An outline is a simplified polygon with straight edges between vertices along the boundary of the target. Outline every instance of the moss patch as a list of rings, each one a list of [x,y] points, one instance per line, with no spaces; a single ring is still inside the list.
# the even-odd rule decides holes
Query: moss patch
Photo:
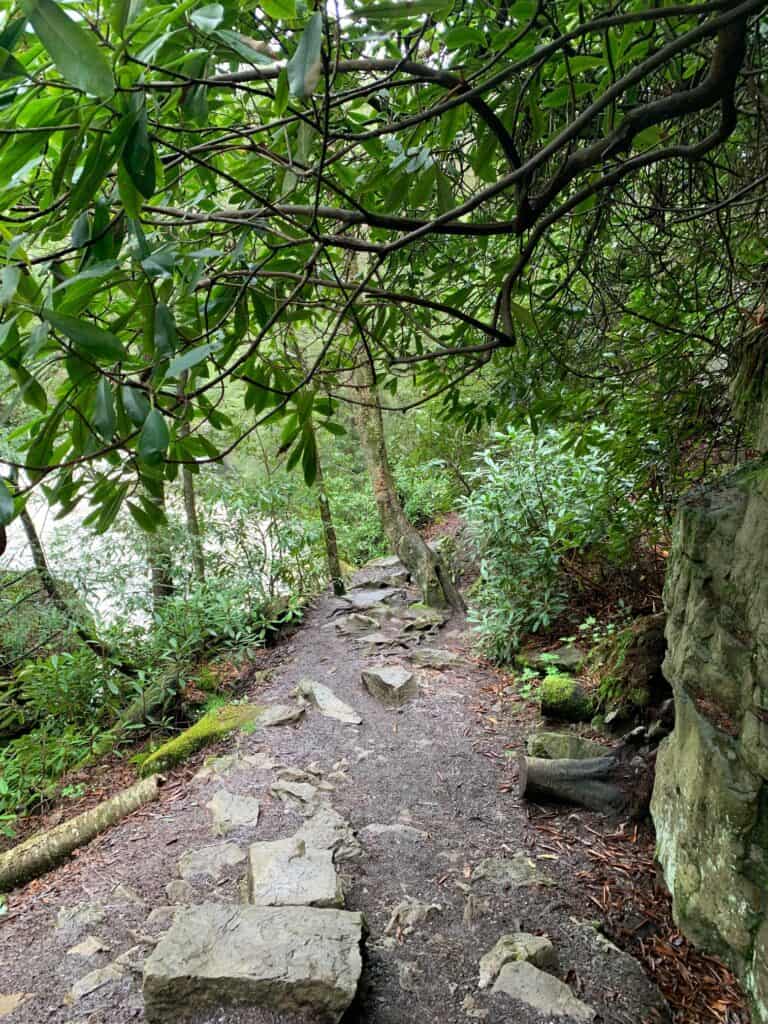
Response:
[[[543,716],[569,721],[577,721],[588,720],[594,712],[594,702],[591,696],[584,692],[574,677],[561,673],[549,675],[543,680],[540,689],[541,707]]]
[[[240,705],[230,704],[215,709],[207,713],[192,726],[159,747],[143,760],[140,767],[141,774],[146,775],[165,769],[182,761],[203,747],[212,743],[231,732],[254,724],[266,709],[263,705],[244,704]]]

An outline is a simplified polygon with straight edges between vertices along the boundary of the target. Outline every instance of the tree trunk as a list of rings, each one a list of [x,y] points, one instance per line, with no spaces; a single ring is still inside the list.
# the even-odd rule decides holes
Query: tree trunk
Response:
[[[322,524],[326,555],[329,573],[335,596],[342,596],[345,592],[345,588],[338,550],[337,538],[330,505],[325,485],[319,448],[316,441],[317,460],[315,484],[318,494],[318,506]]]
[[[429,606],[463,609],[465,604],[440,559],[429,547],[407,518],[400,503],[388,456],[382,414],[375,382],[371,368],[363,355],[355,376],[356,398],[355,415],[358,432],[370,478],[383,530],[393,550],[410,573],[422,592],[424,602]]]
[[[7,891],[48,871],[75,850],[140,807],[159,796],[158,777],[155,775],[121,791],[108,800],[49,831],[35,835],[18,846],[0,855],[0,891]]]
[[[157,613],[164,600],[173,595],[175,587],[171,570],[172,561],[171,552],[166,529],[161,525],[156,533],[147,535],[148,552],[150,565],[151,579],[151,588],[154,612]],[[161,489],[158,494],[149,494],[150,500],[165,512],[165,497],[164,484],[160,484]]]
[[[137,672],[135,666],[122,660],[119,652],[90,633],[77,618],[77,614],[63,596],[51,571],[42,543],[30,514],[25,505],[20,512],[19,516],[29,545],[36,571],[42,586],[54,607],[64,615],[84,644],[99,656],[111,660],[120,671],[129,676],[135,676]],[[17,479],[11,478],[14,485]]]
[[[205,563],[201,532],[197,510],[194,476],[185,464],[182,468],[182,482],[186,524],[191,543],[194,574],[199,583],[205,583]],[[178,390],[179,396],[186,402],[184,395],[184,390],[188,376],[188,371],[184,371],[181,375]],[[183,438],[189,434],[190,428],[189,423],[185,421],[180,427],[179,436]]]
[[[522,798],[538,801],[550,801],[577,804],[592,810],[613,814],[627,813],[634,818],[641,818],[647,813],[654,780],[655,751],[638,751],[637,738],[631,732],[626,740],[608,756],[583,759],[550,759],[519,756],[519,793]]]
[[[40,539],[33,521],[25,506],[18,515],[20,519],[26,536],[36,571],[42,586],[53,605],[67,617],[71,617],[71,612],[53,577]]]

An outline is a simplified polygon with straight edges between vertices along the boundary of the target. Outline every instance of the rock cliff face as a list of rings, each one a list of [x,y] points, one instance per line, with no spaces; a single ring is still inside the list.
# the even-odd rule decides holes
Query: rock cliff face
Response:
[[[687,496],[679,509],[665,594],[668,650],[663,671],[675,690],[676,730],[660,747],[651,809],[657,832],[657,854],[674,900],[674,916],[684,932],[702,947],[722,956],[739,974],[751,998],[755,1022],[768,1024],[768,463],[764,458],[723,479],[717,486]]]

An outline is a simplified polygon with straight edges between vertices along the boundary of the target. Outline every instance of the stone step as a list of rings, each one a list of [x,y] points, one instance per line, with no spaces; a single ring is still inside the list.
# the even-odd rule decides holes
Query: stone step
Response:
[[[289,906],[344,907],[344,895],[341,880],[336,873],[331,850],[310,848],[303,838],[295,838],[255,843],[249,847],[247,883],[249,903],[259,906]]]
[[[337,1024],[355,995],[361,971],[362,913],[302,907],[266,908],[244,905],[205,904],[177,909],[171,926],[144,964],[143,985],[146,1020],[152,1024],[175,1022],[201,1008],[246,1005],[264,1007],[280,1012],[310,1011],[313,1020]]]

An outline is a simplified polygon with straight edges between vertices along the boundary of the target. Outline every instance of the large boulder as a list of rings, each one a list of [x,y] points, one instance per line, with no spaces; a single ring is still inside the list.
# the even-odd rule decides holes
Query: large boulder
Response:
[[[665,594],[668,650],[663,670],[675,689],[676,729],[659,749],[655,786],[651,808],[657,832],[658,857],[673,898],[674,915],[682,930],[703,948],[721,955],[739,974],[752,1001],[754,1021],[768,1024],[768,838],[768,477],[760,464],[737,471],[707,490],[696,491],[683,500],[677,516]]]
[[[177,909],[170,927],[144,965],[143,986],[146,1019],[152,1024],[182,1021],[202,1008],[244,1005],[266,1007],[279,1013],[310,1012],[313,1020],[334,1024],[342,1017],[355,995],[361,972],[362,915],[358,912],[303,907],[267,908],[244,905],[205,904]]]

